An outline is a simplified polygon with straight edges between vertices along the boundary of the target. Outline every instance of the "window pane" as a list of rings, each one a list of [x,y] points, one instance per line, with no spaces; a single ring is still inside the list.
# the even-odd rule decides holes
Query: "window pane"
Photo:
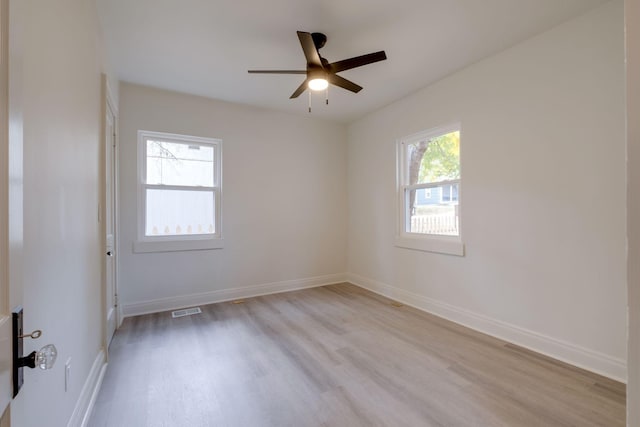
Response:
[[[201,186],[214,187],[214,146],[151,140],[146,140],[147,157],[146,184]]]
[[[216,233],[214,216],[215,208],[214,191],[191,191],[146,189],[146,236],[186,235],[197,234],[212,234]]]
[[[424,189],[406,190],[405,197],[407,197],[409,202],[413,200],[413,203],[407,203],[411,210],[409,213],[409,219],[406,232],[423,234],[457,236],[459,235],[458,194],[459,187],[457,183],[451,185],[445,185]]]
[[[449,180],[456,180],[460,178],[460,131],[455,131],[439,136],[408,144],[407,145],[407,156],[409,175],[409,180],[408,185],[437,182]]]

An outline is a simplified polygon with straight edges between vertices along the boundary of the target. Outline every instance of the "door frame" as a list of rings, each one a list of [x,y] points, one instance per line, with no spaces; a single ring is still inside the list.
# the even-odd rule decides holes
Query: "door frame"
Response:
[[[637,218],[640,213],[640,144],[640,125],[637,119],[640,109],[640,82],[638,78],[640,70],[640,43],[637,38],[640,34],[640,0],[625,0],[626,96],[627,168],[627,263],[628,309],[627,406],[627,426],[640,426],[640,408],[637,403],[640,398],[640,267],[637,262],[640,255],[640,226]]]
[[[102,74],[101,79],[102,104],[101,113],[101,138],[99,164],[101,180],[100,185],[100,219],[101,247],[99,252],[101,257],[102,313],[103,345],[107,359],[109,354],[108,349],[111,337],[109,337],[107,316],[108,312],[107,303],[109,299],[107,281],[107,257],[105,251],[107,245],[106,238],[106,224],[108,204],[106,191],[107,175],[107,150],[112,149],[107,146],[107,138],[106,134],[107,124],[106,116],[110,110],[114,118],[113,128],[113,166],[112,170],[113,176],[112,190],[113,194],[113,202],[111,207],[114,226],[113,232],[114,238],[113,244],[115,255],[113,259],[114,266],[113,277],[113,289],[115,297],[115,325],[116,331],[122,322],[122,311],[117,298],[118,292],[118,205],[118,112],[106,74]]]

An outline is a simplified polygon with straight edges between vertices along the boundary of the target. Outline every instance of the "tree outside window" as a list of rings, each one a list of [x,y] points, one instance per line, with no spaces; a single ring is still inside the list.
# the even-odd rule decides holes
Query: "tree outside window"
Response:
[[[459,126],[429,131],[407,138],[399,143],[401,207],[403,219],[403,232],[427,235],[459,236],[460,145],[460,133]]]

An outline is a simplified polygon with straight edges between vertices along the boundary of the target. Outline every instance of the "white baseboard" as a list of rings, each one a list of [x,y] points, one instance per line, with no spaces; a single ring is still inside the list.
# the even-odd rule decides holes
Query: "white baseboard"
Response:
[[[104,349],[101,349],[96,357],[78,398],[76,405],[67,425],[67,427],[85,427],[88,422],[100,388],[106,367],[106,355]]]
[[[178,309],[192,306],[209,304],[245,298],[322,286],[332,284],[341,283],[346,281],[346,273],[336,274],[300,279],[268,283],[245,287],[219,290],[203,293],[187,295],[123,304],[122,309],[123,316],[126,317]]]
[[[626,383],[627,373],[627,364],[625,360],[620,359],[561,340],[532,331],[473,312],[364,277],[350,273],[347,276],[347,282],[403,303],[478,331],[515,344],[570,364],[602,375],[621,382]]]

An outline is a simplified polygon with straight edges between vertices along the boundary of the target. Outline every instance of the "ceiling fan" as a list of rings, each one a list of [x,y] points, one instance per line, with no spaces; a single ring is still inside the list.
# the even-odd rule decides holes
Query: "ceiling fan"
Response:
[[[293,93],[290,97],[290,99],[296,98],[308,88],[315,91],[324,90],[331,84],[356,93],[363,89],[362,87],[336,74],[336,73],[373,63],[387,59],[385,52],[381,51],[330,63],[324,58],[320,56],[319,51],[325,44],[327,40],[326,34],[318,33],[311,33],[299,31],[297,33],[307,63],[306,70],[248,70],[249,73],[274,74],[306,74],[306,79]]]

